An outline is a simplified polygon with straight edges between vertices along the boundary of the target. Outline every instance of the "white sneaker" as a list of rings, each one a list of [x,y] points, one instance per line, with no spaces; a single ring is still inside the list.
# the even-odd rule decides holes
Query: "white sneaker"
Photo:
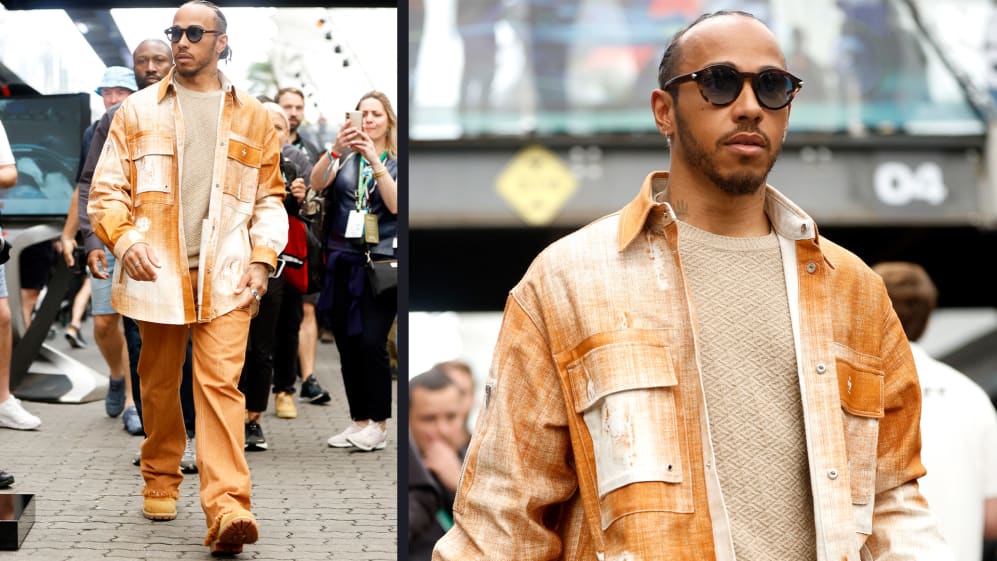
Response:
[[[356,422],[352,422],[345,430],[329,438],[327,442],[330,447],[347,448],[354,446],[347,439],[347,437],[363,430],[364,426],[360,426]]]
[[[181,473],[188,474],[198,473],[198,469],[196,459],[196,438],[187,438],[184,452],[180,462]]]
[[[26,411],[20,404],[19,400],[12,396],[7,400],[0,404],[0,427],[22,430],[30,430],[38,428],[41,423],[40,419]]]
[[[346,437],[348,441],[361,450],[368,451],[385,448],[386,444],[386,430],[381,428],[380,423],[371,421],[360,431]]]

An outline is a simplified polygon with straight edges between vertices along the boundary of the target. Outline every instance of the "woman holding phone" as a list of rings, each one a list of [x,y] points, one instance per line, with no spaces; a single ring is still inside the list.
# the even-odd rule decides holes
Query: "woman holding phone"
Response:
[[[311,175],[311,189],[325,193],[326,212],[323,232],[326,248],[326,274],[316,313],[327,315],[341,360],[341,369],[352,421],[345,429],[328,439],[329,447],[355,447],[367,451],[385,448],[386,422],[391,413],[391,375],[386,345],[389,331],[397,310],[397,290],[393,288],[376,295],[367,279],[365,266],[368,251],[374,259],[395,256],[397,228],[397,118],[387,97],[381,92],[373,91],[362,96],[355,110],[360,112],[359,128],[350,117],[350,111],[333,145],[316,163]]]

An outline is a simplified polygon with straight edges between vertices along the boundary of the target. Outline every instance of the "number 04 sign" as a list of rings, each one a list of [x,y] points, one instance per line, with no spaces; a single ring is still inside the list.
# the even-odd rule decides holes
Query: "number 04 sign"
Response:
[[[875,171],[874,186],[877,197],[882,203],[892,206],[902,206],[907,205],[917,200],[921,200],[937,206],[944,202],[948,195],[948,190],[944,183],[942,168],[934,162],[925,162],[918,165],[914,168],[902,162],[885,162],[878,165]]]

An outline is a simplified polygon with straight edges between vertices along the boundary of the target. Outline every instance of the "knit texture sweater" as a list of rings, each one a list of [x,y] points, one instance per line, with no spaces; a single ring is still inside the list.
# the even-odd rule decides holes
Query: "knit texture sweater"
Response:
[[[176,89],[184,122],[183,167],[180,171],[181,177],[180,200],[182,207],[183,228],[188,258],[188,266],[195,269],[198,265],[203,221],[207,218],[211,191],[211,183],[222,91],[200,92],[187,89],[176,83]]]
[[[797,365],[780,248],[776,233],[754,238],[738,238],[715,235],[679,221],[680,257],[692,297],[699,334],[699,356],[718,474],[729,517],[737,559],[747,561],[782,560],[812,560],[817,557],[813,507]]]

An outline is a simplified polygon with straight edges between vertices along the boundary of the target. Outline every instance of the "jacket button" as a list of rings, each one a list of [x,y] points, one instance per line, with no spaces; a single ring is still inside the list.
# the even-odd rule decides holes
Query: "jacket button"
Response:
[[[817,268],[817,264],[812,261],[807,263],[806,268],[807,272],[812,274],[816,272]]]
[[[826,367],[824,363],[818,363],[815,368],[817,373],[820,374],[824,374],[826,371]]]
[[[836,479],[838,476],[838,471],[835,469],[829,469],[827,473],[828,478],[832,480]]]

